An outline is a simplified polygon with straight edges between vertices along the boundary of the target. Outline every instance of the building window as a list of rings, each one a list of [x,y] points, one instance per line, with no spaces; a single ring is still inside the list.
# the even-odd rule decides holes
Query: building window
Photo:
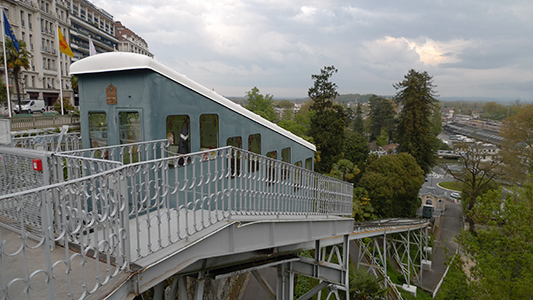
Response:
[[[281,152],[281,160],[284,162],[291,163],[291,148],[289,147],[285,148],[283,148]]]
[[[141,129],[140,116],[139,112],[119,112],[119,128],[120,144],[125,144],[139,142],[141,141]]]
[[[238,136],[236,137],[231,137],[227,139],[227,141],[226,145],[228,146],[232,146],[237,148],[241,148],[242,150],[242,137]]]
[[[314,169],[313,168],[312,162],[313,164],[312,158],[307,158],[305,161],[305,169],[310,170]]]
[[[167,116],[166,123],[166,136],[169,141],[169,151],[173,154],[183,154],[190,153],[190,120],[189,116],[185,115],[174,115],[170,116]]]
[[[248,136],[248,150],[251,152],[258,153],[256,154],[261,154],[261,135],[259,134],[253,134]]]
[[[89,112],[89,135],[90,147],[93,148],[104,147],[108,145],[107,124],[106,112]],[[32,75],[32,80],[34,79]]]
[[[273,159],[277,159],[277,151],[272,151],[268,152],[266,156]]]
[[[205,114],[200,116],[200,146],[201,150],[205,150],[218,148],[218,138],[219,128],[218,115],[214,114]]]

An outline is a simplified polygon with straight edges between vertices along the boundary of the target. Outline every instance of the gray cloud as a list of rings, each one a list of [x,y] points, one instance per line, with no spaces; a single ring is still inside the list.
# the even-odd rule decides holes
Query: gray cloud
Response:
[[[532,43],[533,23],[533,3],[528,0],[496,1],[485,0],[463,1],[456,0],[426,1],[419,0],[403,1],[294,0],[202,1],[191,0],[145,1],[94,0],[94,3],[114,15],[115,20],[119,20],[146,40],[158,60],[208,87],[228,96],[242,96],[254,86],[277,97],[305,97],[312,83],[310,74],[317,74],[324,65],[335,65],[340,71],[331,79],[338,84],[340,93],[363,93],[394,94],[393,83],[400,81],[409,69],[425,70],[433,76],[442,97],[463,96],[498,97],[533,99],[533,94],[527,79],[533,78]]]

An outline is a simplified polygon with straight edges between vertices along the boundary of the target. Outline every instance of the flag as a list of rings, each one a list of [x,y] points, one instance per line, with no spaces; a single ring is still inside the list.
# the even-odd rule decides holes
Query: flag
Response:
[[[97,52],[93,43],[91,37],[89,37],[89,52],[90,56],[98,54],[97,53]]]
[[[4,25],[6,35],[12,39],[13,44],[18,52],[20,52],[19,49],[19,44],[9,23],[5,14],[3,11]]]
[[[61,31],[59,27],[58,26],[59,44],[59,50],[66,55],[70,57],[73,57],[74,55],[66,40]]]

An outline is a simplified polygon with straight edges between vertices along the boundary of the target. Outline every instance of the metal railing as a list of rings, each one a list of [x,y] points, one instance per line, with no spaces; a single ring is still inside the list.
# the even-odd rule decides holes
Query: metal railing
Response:
[[[40,115],[38,116],[32,116],[26,117],[16,116],[11,118],[11,130],[15,131],[33,129],[45,128],[60,127],[64,125],[80,125],[80,117],[72,115]]]
[[[47,292],[49,299],[64,297],[81,299],[91,294],[137,262],[178,243],[220,221],[245,216],[276,219],[282,216],[351,216],[353,185],[302,168],[237,148],[227,147],[179,156],[165,157],[166,140],[152,142],[66,152],[52,155],[48,162],[52,166],[49,178],[54,184],[0,196],[0,226],[11,230],[0,229],[0,239],[5,246],[0,248],[0,292],[8,300],[16,295]],[[64,288],[53,288],[60,284],[67,284]],[[55,244],[64,247],[53,250]],[[29,263],[37,259],[40,263]]]
[[[55,152],[77,150],[81,148],[81,137],[79,133],[66,133],[64,134],[58,133],[56,134],[47,134],[30,136],[20,137],[13,137],[12,140],[13,147],[39,150]]]
[[[168,156],[167,150],[169,143],[169,141],[165,139],[157,140],[125,144],[95,148],[83,149],[61,152],[61,154],[73,156],[80,156],[90,158],[109,160],[119,162],[126,164],[134,163]]]

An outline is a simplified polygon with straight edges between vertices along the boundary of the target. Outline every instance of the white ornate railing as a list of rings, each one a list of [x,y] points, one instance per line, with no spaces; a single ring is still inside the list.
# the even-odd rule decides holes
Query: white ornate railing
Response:
[[[282,216],[350,216],[352,207],[352,185],[311,171],[240,149],[229,147],[172,157],[165,157],[165,141],[145,145],[128,145],[54,154],[49,160],[52,171],[50,177],[54,184],[0,196],[0,232],[0,293],[8,300],[25,293],[30,298],[45,295],[50,299],[63,298],[81,299],[92,293],[135,263],[180,242],[218,222],[245,215],[278,218]],[[56,288],[60,282],[67,287]],[[152,160],[123,164],[137,160]],[[118,163],[106,160],[114,158]]]

